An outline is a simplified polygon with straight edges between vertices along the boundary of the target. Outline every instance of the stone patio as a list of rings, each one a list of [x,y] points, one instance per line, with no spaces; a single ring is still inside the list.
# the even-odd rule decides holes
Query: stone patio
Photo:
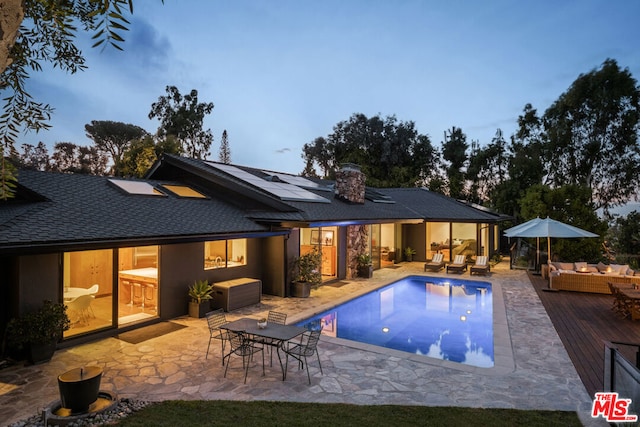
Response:
[[[209,334],[205,320],[183,317],[172,320],[188,327],[135,345],[113,337],[57,351],[50,363],[33,366],[14,365],[0,370],[0,421],[5,425],[32,416],[59,398],[57,376],[73,368],[90,365],[103,366],[102,390],[114,392],[121,398],[156,401],[175,399],[275,400],[309,402],[335,402],[367,405],[390,404],[577,411],[585,425],[606,425],[603,420],[590,419],[591,401],[524,270],[508,270],[508,262],[503,262],[492,269],[490,276],[470,278],[468,274],[449,276],[491,282],[494,286],[494,337],[495,367],[479,368],[322,336],[319,347],[324,375],[321,375],[315,360],[309,364],[313,383],[308,385],[306,372],[289,368],[287,380],[283,382],[277,360],[272,367],[267,366],[264,378],[258,365],[250,367],[246,385],[242,381],[244,373],[238,360],[233,360],[227,378],[223,378],[219,341],[213,342],[209,358],[205,360]],[[423,263],[399,263],[397,268],[376,270],[372,279],[355,279],[339,287],[324,286],[302,299],[265,296],[260,304],[226,314],[229,320],[247,316],[259,317],[272,309],[288,313],[288,324],[306,318],[362,293],[412,274],[444,276],[444,273],[423,273]]]

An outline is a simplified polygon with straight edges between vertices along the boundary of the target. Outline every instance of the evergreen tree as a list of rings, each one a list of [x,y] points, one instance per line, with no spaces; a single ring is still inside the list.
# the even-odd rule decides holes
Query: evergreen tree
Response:
[[[219,162],[226,164],[231,164],[231,155],[230,148],[228,140],[228,135],[226,129],[222,133],[220,149],[219,152]]]

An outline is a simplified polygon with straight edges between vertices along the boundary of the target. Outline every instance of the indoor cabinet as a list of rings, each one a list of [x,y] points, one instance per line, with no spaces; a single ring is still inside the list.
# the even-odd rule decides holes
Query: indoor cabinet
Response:
[[[321,272],[323,276],[336,276],[336,246],[322,246],[321,255]],[[300,252],[301,255],[304,255],[310,252],[318,246],[312,245],[301,245]]]
[[[69,256],[70,266],[70,281],[69,286],[74,287],[88,288],[95,284],[99,284],[99,290],[97,295],[111,294],[112,286],[113,261],[112,250],[93,250],[89,251],[71,252]]]

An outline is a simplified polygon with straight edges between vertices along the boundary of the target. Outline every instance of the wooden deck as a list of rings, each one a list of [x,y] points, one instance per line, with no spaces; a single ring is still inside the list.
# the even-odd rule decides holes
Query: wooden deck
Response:
[[[613,296],[609,295],[566,291],[552,292],[542,291],[548,286],[548,282],[540,277],[529,273],[529,277],[541,300],[572,361],[590,396],[593,396],[596,391],[603,391],[604,359],[604,341],[608,341],[640,344],[640,321],[620,318],[611,309]],[[620,346],[621,351],[629,361],[635,364],[637,348],[630,346]]]

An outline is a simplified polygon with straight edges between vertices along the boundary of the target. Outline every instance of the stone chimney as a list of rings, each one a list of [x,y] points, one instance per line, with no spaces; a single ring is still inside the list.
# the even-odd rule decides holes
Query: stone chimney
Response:
[[[364,204],[365,200],[365,175],[361,171],[359,166],[351,163],[344,163],[336,173],[336,192],[338,197],[349,202],[359,204]]]

